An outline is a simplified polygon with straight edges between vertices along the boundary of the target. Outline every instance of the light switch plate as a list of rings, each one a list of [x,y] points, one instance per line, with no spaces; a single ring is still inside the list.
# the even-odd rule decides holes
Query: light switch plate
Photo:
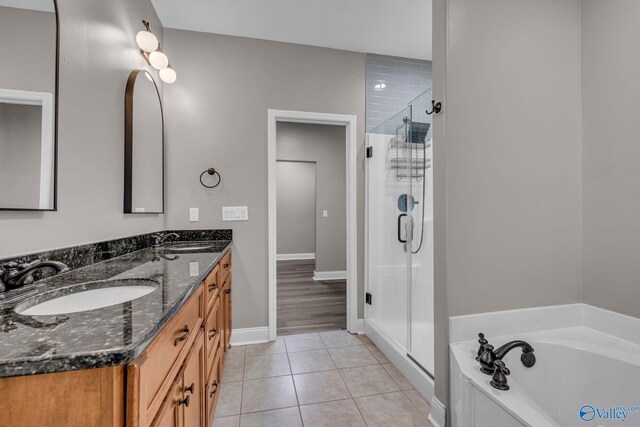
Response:
[[[323,210],[322,213],[322,217],[326,217],[324,218],[328,217],[328,210]]]
[[[235,207],[222,207],[222,221],[248,221],[248,206],[237,206]]]
[[[199,208],[190,208],[189,213],[189,221],[192,222],[198,222],[199,220]]]

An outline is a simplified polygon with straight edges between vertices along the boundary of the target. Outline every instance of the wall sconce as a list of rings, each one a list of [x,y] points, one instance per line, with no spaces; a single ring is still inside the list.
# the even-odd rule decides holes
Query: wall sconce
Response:
[[[160,78],[162,81],[169,84],[175,82],[177,76],[175,71],[170,65],[167,55],[161,50],[159,42],[156,36],[151,32],[149,22],[142,20],[144,27],[145,25],[145,30],[138,32],[136,36],[136,41],[141,51],[141,53],[149,65],[158,70]]]

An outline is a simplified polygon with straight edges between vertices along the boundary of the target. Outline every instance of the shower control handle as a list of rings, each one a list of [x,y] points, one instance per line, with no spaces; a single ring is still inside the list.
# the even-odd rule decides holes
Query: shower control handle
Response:
[[[403,240],[402,237],[401,233],[402,225],[402,218],[409,216],[405,213],[403,213],[399,215],[397,221],[397,237],[400,243],[407,243],[407,240]]]

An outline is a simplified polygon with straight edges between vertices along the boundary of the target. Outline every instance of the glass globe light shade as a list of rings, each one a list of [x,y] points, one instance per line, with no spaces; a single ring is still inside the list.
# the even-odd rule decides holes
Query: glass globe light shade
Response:
[[[139,47],[144,51],[149,53],[154,51],[158,48],[159,44],[158,40],[155,35],[151,32],[147,30],[143,30],[138,32],[136,36],[136,41]]]

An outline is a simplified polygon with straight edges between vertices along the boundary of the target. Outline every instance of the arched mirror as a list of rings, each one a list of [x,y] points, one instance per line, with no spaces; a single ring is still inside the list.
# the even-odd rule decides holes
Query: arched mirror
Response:
[[[127,83],[125,97],[125,177],[124,200],[124,213],[163,213],[164,207],[164,130],[163,113],[161,99],[156,83],[150,73],[145,70],[134,70],[130,75]]]
[[[56,186],[58,70],[59,36],[57,5],[56,0],[0,0],[0,198],[0,210],[56,210]]]

